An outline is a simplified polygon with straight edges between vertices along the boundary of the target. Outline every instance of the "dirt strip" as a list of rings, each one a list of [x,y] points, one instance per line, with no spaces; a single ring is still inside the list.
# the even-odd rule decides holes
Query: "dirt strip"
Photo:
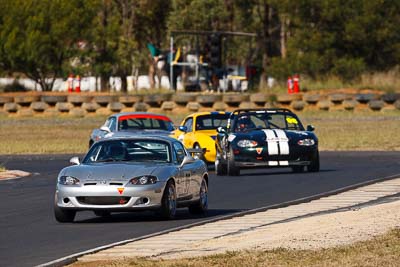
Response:
[[[31,175],[31,173],[19,170],[6,170],[8,171],[4,171],[0,172],[0,180],[5,180],[18,178],[25,177]]]

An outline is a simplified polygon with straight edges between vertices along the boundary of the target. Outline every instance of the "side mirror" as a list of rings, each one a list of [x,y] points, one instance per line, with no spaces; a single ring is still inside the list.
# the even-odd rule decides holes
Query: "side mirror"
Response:
[[[72,157],[69,162],[72,164],[70,165],[80,165],[80,161],[78,157]]]
[[[312,125],[307,125],[307,129],[306,127],[307,131],[311,131],[311,132],[315,130],[315,127]]]
[[[226,134],[226,128],[221,126],[217,128],[217,132],[220,133]]]
[[[99,127],[101,128],[99,129],[108,133],[109,133],[112,131],[108,128],[110,127],[105,126],[101,126],[103,127]]]
[[[185,156],[184,159],[183,159],[181,164],[180,167],[183,167],[185,165],[196,161],[195,160],[193,157],[189,156]]]
[[[187,131],[187,127],[185,126],[180,126],[177,128],[181,131],[186,133]]]

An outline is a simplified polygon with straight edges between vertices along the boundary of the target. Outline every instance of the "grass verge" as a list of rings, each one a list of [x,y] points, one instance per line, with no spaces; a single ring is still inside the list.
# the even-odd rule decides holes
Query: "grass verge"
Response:
[[[142,258],[129,259],[117,261],[100,261],[84,263],[80,261],[69,266],[76,267],[115,266],[119,266],[123,267],[128,266],[153,267],[180,267],[189,266],[193,267],[210,266],[312,266],[330,266],[334,267],[349,266],[399,266],[400,254],[400,229],[395,229],[386,234],[367,241],[359,242],[351,245],[334,248],[317,250],[299,250],[279,249],[267,251],[253,251],[231,252],[205,257],[193,258],[178,260],[150,260]]]
[[[85,153],[88,147],[89,137],[92,129],[100,127],[104,123],[106,116],[91,116],[83,118],[60,117],[56,118],[40,117],[23,118],[13,117],[0,117],[0,154],[40,154],[63,153]],[[304,125],[313,124],[316,128],[315,132],[319,138],[320,150],[355,150],[400,151],[400,143],[394,141],[400,130],[400,111],[380,112],[349,112],[345,111],[327,112],[316,111],[314,112],[303,112],[298,114]],[[180,114],[171,117],[177,126],[186,114]]]

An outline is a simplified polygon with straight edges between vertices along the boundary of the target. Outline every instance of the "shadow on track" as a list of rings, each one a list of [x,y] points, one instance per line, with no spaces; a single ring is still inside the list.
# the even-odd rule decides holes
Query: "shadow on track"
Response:
[[[162,218],[155,212],[148,211],[138,212],[127,212],[113,213],[109,216],[101,217],[96,216],[93,212],[89,211],[85,211],[83,212],[78,212],[74,224],[106,223],[121,223],[144,222],[152,222],[169,221]],[[245,210],[240,209],[209,209],[206,215],[193,215],[188,212],[186,208],[181,210],[178,210],[175,219],[171,221],[197,220],[210,219],[216,217],[227,215],[243,211]],[[79,218],[81,214],[85,218]],[[92,218],[87,218],[90,216]]]

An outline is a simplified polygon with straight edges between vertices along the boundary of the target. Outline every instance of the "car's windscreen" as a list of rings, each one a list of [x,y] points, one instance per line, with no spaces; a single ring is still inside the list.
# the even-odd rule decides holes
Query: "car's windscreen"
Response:
[[[197,116],[196,121],[196,130],[215,130],[219,127],[226,127],[229,116],[229,114],[209,114],[205,115]]]
[[[119,119],[118,124],[118,128],[120,131],[129,130],[144,130],[148,129],[153,130],[158,130],[173,131],[174,129],[173,123],[170,121],[161,119],[153,118],[126,118],[122,119]]]
[[[85,157],[83,163],[113,162],[117,161],[136,162],[152,162],[167,163],[171,162],[171,158],[170,147],[168,143],[162,141],[152,140],[111,140],[94,144],[93,146]]]
[[[297,130],[304,130],[302,125],[298,118],[294,114],[286,113],[281,113],[255,112],[253,113],[247,113],[239,114],[237,118],[234,122],[233,129],[234,132],[242,132],[257,129],[274,129]]]

